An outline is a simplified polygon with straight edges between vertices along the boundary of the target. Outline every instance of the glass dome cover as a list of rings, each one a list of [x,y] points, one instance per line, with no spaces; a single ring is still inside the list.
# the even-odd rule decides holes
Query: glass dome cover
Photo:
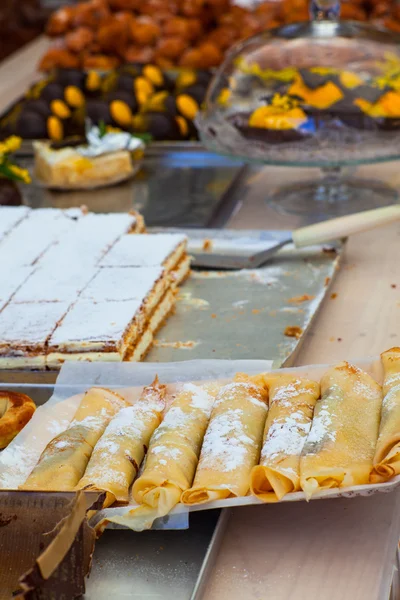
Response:
[[[400,157],[400,35],[359,23],[337,21],[339,6],[336,2],[321,1],[311,6],[312,21],[265,32],[234,46],[215,76],[208,91],[203,112],[197,118],[202,141],[213,150],[269,164],[330,167],[385,161]]]

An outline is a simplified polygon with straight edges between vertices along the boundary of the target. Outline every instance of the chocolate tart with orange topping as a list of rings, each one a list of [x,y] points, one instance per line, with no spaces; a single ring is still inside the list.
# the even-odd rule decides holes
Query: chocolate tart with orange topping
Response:
[[[273,144],[298,141],[310,135],[308,130],[309,118],[306,113],[301,107],[298,100],[288,95],[284,96],[276,94],[266,104],[257,108],[251,113],[239,113],[231,117],[231,123],[247,138]]]

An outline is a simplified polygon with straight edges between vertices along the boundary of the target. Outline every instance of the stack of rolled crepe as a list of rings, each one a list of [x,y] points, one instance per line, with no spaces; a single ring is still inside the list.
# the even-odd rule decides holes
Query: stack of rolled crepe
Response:
[[[300,463],[300,478],[301,486],[308,498],[321,489],[365,484],[369,481],[378,433],[382,400],[381,387],[366,373],[346,361],[328,370],[321,380],[321,390],[322,398],[316,403],[311,430],[304,447]]]
[[[209,420],[217,389],[215,386],[200,386],[193,384],[184,384],[172,403],[161,424],[152,436],[143,472],[135,482],[132,490],[134,499],[140,506],[121,516],[108,517],[109,521],[122,524],[136,531],[140,531],[150,528],[156,518],[167,515],[180,500],[182,492],[191,486],[196,469],[204,436]],[[100,526],[105,527],[106,521]]]
[[[263,378],[269,392],[269,410],[265,427],[262,451],[259,464],[253,468],[251,476],[251,493],[265,502],[275,502],[280,500],[288,493],[300,490],[300,457],[307,436],[310,430],[315,404],[320,394],[320,385],[314,381],[290,374],[280,375],[266,374]]]
[[[151,436],[160,423],[165,404],[166,386],[159,384],[157,377],[152,385],[144,388],[140,397],[133,405],[122,409],[111,421],[95,447],[84,475],[78,484],[76,489],[100,490],[107,492],[104,507],[109,506],[116,501],[128,503],[129,497],[129,489],[137,474],[141,463],[147,450]]]
[[[384,371],[384,375],[382,411],[381,420],[377,445],[373,463],[374,465],[371,475],[371,482],[376,483],[383,482],[400,473],[400,348],[396,347],[385,352],[381,355]]]
[[[94,447],[100,438],[111,419],[120,409],[129,405],[122,396],[110,390],[103,388],[91,388],[85,394],[68,429],[57,436],[46,446],[36,466],[20,489],[27,490],[69,491],[74,489],[83,475]]]
[[[267,395],[264,389],[249,381],[237,381],[222,387],[217,397],[212,411],[209,425],[205,435],[199,463],[192,487],[182,494],[182,502],[190,505],[232,497],[245,496],[250,488],[250,476],[252,468],[258,463],[262,441],[262,436],[268,409],[267,402]]]

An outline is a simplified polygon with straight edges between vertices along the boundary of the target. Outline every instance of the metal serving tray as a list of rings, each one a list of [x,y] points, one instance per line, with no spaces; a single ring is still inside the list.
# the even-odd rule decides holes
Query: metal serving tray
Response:
[[[197,142],[161,142],[152,144],[147,147],[141,170],[131,179],[118,185],[94,190],[76,191],[53,191],[43,188],[35,179],[33,172],[33,155],[31,145],[18,153],[18,164],[29,169],[32,175],[32,185],[21,185],[24,202],[35,208],[42,207],[68,208],[84,204],[92,212],[126,212],[134,207],[143,214],[147,226],[202,227],[221,227],[232,213],[237,200],[233,198],[233,192],[246,169],[240,161],[208,152]]]

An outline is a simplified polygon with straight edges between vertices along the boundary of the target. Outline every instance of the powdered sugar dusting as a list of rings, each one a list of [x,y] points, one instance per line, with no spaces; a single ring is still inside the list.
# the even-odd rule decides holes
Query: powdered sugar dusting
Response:
[[[400,406],[400,384],[391,388],[385,396],[382,403],[382,408],[386,411],[390,411],[399,406]]]
[[[180,407],[172,405],[165,416],[160,426],[154,433],[152,438],[152,442],[157,440],[164,434],[166,430],[184,427],[192,417],[192,415],[182,410]]]
[[[290,408],[292,405],[291,399],[303,394],[310,392],[306,387],[302,387],[302,383],[300,379],[288,383],[284,386],[276,390],[273,395],[270,399],[270,404],[279,403],[281,407],[286,407]]]
[[[201,468],[205,468],[214,469],[225,472],[233,471],[242,465],[250,447],[257,442],[246,433],[242,421],[243,411],[240,409],[232,409],[218,415],[212,419],[206,432],[203,443],[200,461]]]
[[[233,382],[221,388],[214,406],[215,411],[222,403],[226,406],[226,410],[213,414],[204,438],[200,460],[200,468],[213,469],[223,472],[230,472],[240,467],[259,441],[250,432],[244,421],[249,408],[246,404],[255,403],[266,415],[268,407],[256,397],[257,389],[253,384],[245,382]],[[231,402],[236,399],[236,394],[241,391],[245,391],[242,407],[229,408]]]
[[[232,383],[225,385],[222,390],[224,395],[220,395],[215,402],[215,406],[216,406],[230,398],[233,400],[235,392],[239,389],[245,389],[248,393],[246,400],[247,401],[254,405],[264,409],[267,411],[267,407],[265,403],[254,396],[255,388],[254,384],[245,382],[232,382]]]
[[[260,463],[264,464],[279,457],[286,456],[300,456],[308,434],[311,427],[311,419],[308,423],[304,421],[305,417],[300,411],[296,411],[282,419],[277,419],[270,427],[262,450]]]
[[[168,456],[172,459],[176,461],[179,461],[183,453],[181,449],[177,447],[173,446],[161,445],[152,449],[152,453],[155,455],[161,454],[164,456]]]
[[[204,387],[196,385],[192,383],[187,383],[183,385],[183,391],[192,393],[192,398],[191,405],[195,408],[201,409],[207,413],[210,413],[214,399],[208,391]]]
[[[329,429],[332,424],[332,415],[326,408],[322,408],[314,415],[311,430],[306,441],[306,453],[315,453],[320,445],[322,443],[326,440],[335,441],[337,434]]]
[[[157,233],[155,234],[149,234],[138,236],[126,235],[121,238],[105,256],[99,264],[103,267],[152,267],[162,265],[168,258],[178,247],[182,243],[186,242],[186,236],[181,234],[167,233]]]

